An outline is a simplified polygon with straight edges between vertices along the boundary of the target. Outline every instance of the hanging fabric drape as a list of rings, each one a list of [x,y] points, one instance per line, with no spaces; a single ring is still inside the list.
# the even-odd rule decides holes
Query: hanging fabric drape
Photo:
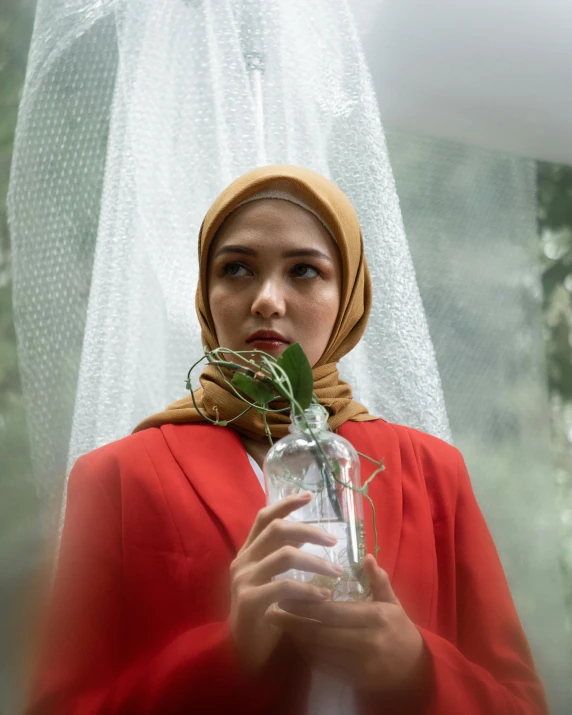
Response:
[[[184,0],[160,6],[150,0],[73,4],[41,1],[19,125],[10,200],[14,246],[15,296],[24,388],[30,405],[30,425],[35,469],[45,502],[53,510],[60,497],[64,474],[80,454],[129,433],[141,419],[185,395],[184,381],[189,365],[203,353],[193,303],[197,278],[196,243],[200,222],[211,201],[229,182],[261,161],[296,164],[314,169],[336,182],[353,202],[361,221],[368,260],[375,266],[373,307],[365,339],[340,364],[340,373],[372,412],[449,438],[449,430],[435,358],[405,236],[374,93],[350,12],[344,2],[320,1],[309,10],[304,2],[217,2]],[[56,158],[57,167],[38,171],[38,153]],[[93,215],[89,225],[75,223],[85,201]],[[74,97],[62,105],[55,101],[71,89]],[[33,195],[36,203],[34,216],[26,211]],[[88,171],[91,154],[98,159],[93,172]],[[107,134],[104,171],[102,149]],[[91,196],[101,190],[99,205]],[[78,145],[65,141],[70,132]]]

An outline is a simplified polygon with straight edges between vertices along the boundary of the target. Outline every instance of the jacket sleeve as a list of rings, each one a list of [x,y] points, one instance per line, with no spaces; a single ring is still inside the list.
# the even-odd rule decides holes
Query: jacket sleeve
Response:
[[[464,715],[540,715],[547,712],[543,688],[535,672],[530,650],[518,617],[494,543],[474,495],[464,460],[456,449],[458,461],[458,487],[453,536],[455,575],[457,638],[455,644],[425,629],[419,629],[424,639],[431,660],[430,697],[425,711],[433,715],[444,715],[460,713]]]
[[[483,715],[545,715],[547,711],[543,688],[535,672],[529,647],[518,618],[495,546],[473,492],[465,464],[460,452],[455,449],[458,466],[457,497],[452,506],[451,517],[435,527],[449,530],[437,558],[452,566],[446,576],[454,580],[454,603],[447,606],[456,609],[456,637],[446,638],[418,625],[425,644],[426,668],[424,681],[413,691],[362,697],[363,713],[370,715]]]
[[[216,713],[227,712],[264,713],[277,685],[273,673],[280,673],[280,668],[270,667],[254,681],[243,675],[236,663],[228,622],[209,623],[180,633],[159,651],[134,661],[125,659],[123,629],[121,521],[98,477],[90,468],[88,456],[76,461],[69,479],[66,513],[57,568],[46,619],[46,624],[26,715],[149,715],[185,712]]]

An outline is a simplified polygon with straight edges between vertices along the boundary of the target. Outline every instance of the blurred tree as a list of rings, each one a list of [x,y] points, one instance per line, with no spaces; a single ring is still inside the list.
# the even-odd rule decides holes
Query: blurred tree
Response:
[[[553,447],[560,493],[563,534],[562,562],[564,578],[568,633],[572,636],[572,167],[568,166],[539,162],[537,171],[538,183],[538,222],[540,241],[540,259],[542,271],[543,299],[548,380],[552,418]]]
[[[0,465],[0,712],[19,712],[18,701],[23,676],[28,659],[21,649],[17,633],[30,619],[16,617],[17,609],[29,595],[26,586],[33,571],[32,565],[38,553],[37,509],[35,491],[31,475],[30,455],[25,413],[19,377],[11,299],[10,246],[6,214],[6,200],[18,106],[24,81],[35,8],[35,0],[3,0],[0,4]]]
[[[538,222],[542,248],[541,257],[543,271],[542,276],[546,325],[549,388],[552,394],[558,394],[564,401],[572,400],[572,353],[570,341],[570,332],[572,313],[572,167],[539,162],[538,167]]]
[[[10,267],[10,247],[6,214],[6,199],[18,106],[24,81],[27,57],[33,23],[35,0],[4,0],[0,6],[0,452],[2,464],[2,480],[3,486],[14,478],[29,474],[29,451],[17,364],[15,335],[12,314]]]

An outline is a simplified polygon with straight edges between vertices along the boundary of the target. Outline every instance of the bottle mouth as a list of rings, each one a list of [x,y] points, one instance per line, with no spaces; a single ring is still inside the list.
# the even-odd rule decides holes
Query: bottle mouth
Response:
[[[329,414],[325,407],[320,404],[312,404],[304,411],[303,415],[290,413],[290,418],[292,422],[292,427],[297,430],[309,434],[309,430],[316,431],[321,431],[328,428],[327,425]]]

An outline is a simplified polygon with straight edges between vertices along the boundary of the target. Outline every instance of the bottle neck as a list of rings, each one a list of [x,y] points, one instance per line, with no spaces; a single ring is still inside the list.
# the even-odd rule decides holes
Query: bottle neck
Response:
[[[310,429],[314,434],[328,429],[328,420],[329,414],[323,406],[318,404],[313,404],[304,411],[303,415],[297,415],[293,418],[291,413],[292,424],[289,429],[292,432],[302,432],[309,435]]]

